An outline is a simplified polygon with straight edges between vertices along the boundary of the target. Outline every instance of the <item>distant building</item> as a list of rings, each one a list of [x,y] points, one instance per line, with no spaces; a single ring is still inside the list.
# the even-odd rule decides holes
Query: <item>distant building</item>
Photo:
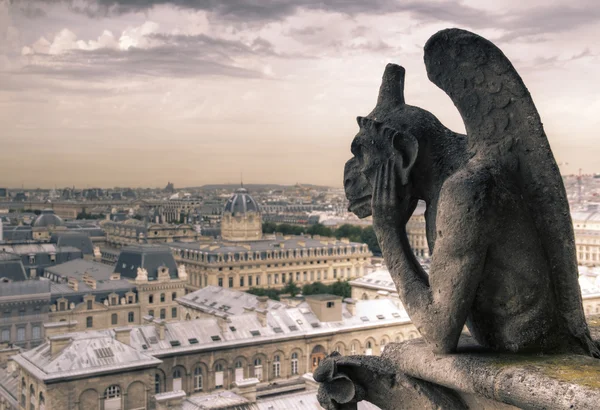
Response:
[[[259,206],[258,204],[245,188],[238,188],[235,192],[227,201],[224,208],[221,223],[221,235],[224,241],[254,241],[262,239],[262,219]]]
[[[0,244],[0,252],[6,252],[16,255],[20,258],[25,269],[26,274],[29,279],[34,279],[43,275],[45,268],[75,259],[83,259],[83,252],[79,249],[69,246],[60,247],[52,243],[24,243],[22,244]]]
[[[587,266],[600,266],[600,212],[594,211],[580,212],[572,212],[571,216],[573,221],[573,225],[575,236],[575,241],[578,263]]]
[[[113,327],[141,324],[143,316],[151,316],[167,321],[180,320],[179,304],[175,300],[184,295],[187,278],[184,267],[178,267],[168,247],[157,245],[137,245],[123,248],[114,267],[99,263],[80,259],[54,266],[46,269],[44,275],[52,284],[51,312],[49,318],[51,322],[68,321],[72,324],[68,331],[95,329],[105,329]]]
[[[201,235],[196,232],[193,226],[186,224],[177,225],[146,222],[133,219],[129,219],[123,222],[102,221],[102,227],[106,233],[106,242],[108,246],[118,248],[129,245],[138,244],[170,243],[176,241],[196,241],[201,239]]]
[[[364,270],[372,255],[366,244],[354,243],[344,239],[340,240],[316,236],[277,236],[272,239],[246,242],[234,242],[218,241],[210,243],[194,243],[174,242],[169,244],[178,262],[186,265],[189,277],[189,288],[193,290],[212,285],[242,290],[259,287],[281,288],[290,280],[301,286],[318,281],[325,283],[332,283],[338,280],[353,279],[364,275]]]
[[[235,305],[236,314],[221,312],[206,318],[169,323],[156,319],[144,325],[110,330],[68,333],[70,322],[56,322],[46,328],[48,339],[41,347],[14,356],[15,372],[5,373],[0,382],[4,386],[17,380],[13,398],[20,401],[22,396],[37,409],[41,406],[42,396],[45,408],[70,410],[98,408],[109,409],[144,409],[167,408],[165,404],[185,392],[187,403],[196,403],[196,409],[205,400],[203,394],[215,392],[214,401],[227,394],[217,392],[235,388],[239,395],[247,394],[251,401],[272,400],[271,405],[286,403],[267,396],[287,392],[302,393],[310,382],[301,375],[314,370],[327,353],[336,350],[343,354],[379,354],[390,341],[400,341],[417,334],[405,313],[386,299],[343,303],[339,297],[322,296],[290,305],[275,303],[256,297],[254,302],[244,298],[241,306],[241,293],[215,287],[200,290],[195,296],[209,304],[214,302]]]

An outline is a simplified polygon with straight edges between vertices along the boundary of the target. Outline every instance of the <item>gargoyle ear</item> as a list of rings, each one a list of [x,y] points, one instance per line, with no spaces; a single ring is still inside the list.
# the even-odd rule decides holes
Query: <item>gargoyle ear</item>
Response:
[[[407,185],[410,178],[410,174],[418,156],[418,141],[413,135],[403,132],[399,132],[388,127],[385,131],[390,133],[396,157],[396,163],[402,185]]]

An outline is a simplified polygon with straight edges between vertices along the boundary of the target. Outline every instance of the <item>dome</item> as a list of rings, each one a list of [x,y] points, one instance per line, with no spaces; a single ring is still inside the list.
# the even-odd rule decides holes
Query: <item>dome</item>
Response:
[[[240,214],[244,214],[248,212],[259,212],[259,206],[258,204],[245,188],[238,188],[229,200],[225,204],[224,212],[228,213],[232,213],[234,215]]]
[[[53,209],[44,209],[34,222],[33,226],[36,227],[62,226],[64,225],[64,221],[59,216],[55,215]]]

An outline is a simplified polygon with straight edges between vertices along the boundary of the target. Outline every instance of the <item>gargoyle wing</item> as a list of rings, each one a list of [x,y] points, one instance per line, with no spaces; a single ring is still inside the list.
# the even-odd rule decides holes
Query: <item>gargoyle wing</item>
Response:
[[[489,41],[473,33],[458,29],[447,29],[434,34],[426,43],[424,59],[429,79],[448,94],[462,116],[466,128],[470,152],[480,160],[501,165],[502,171],[515,176],[534,221],[551,270],[550,274],[557,302],[564,321],[568,324],[570,333],[580,341],[585,350],[597,356],[599,351],[591,340],[584,315],[579,284],[574,235],[567,197],[559,170],[552,153],[539,116],[529,92],[515,69],[502,51]]]

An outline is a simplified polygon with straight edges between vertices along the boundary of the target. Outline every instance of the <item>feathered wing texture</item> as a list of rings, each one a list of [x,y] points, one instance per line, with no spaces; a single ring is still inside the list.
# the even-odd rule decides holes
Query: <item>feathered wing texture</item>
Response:
[[[560,312],[570,331],[581,343],[583,348],[597,357],[600,352],[591,339],[584,315],[580,291],[573,229],[564,185],[537,111],[530,95],[522,80],[506,56],[491,42],[470,32],[458,29],[447,29],[434,34],[426,43],[424,59],[429,79],[448,94],[458,109],[466,126],[469,148],[476,159],[491,164],[497,164],[520,185],[524,199],[529,206],[551,270],[550,275]]]

